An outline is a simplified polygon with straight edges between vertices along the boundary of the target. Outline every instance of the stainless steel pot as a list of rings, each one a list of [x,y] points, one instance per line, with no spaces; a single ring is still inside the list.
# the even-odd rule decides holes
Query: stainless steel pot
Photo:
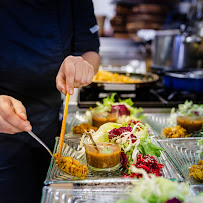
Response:
[[[174,71],[178,70],[193,69],[198,67],[199,47],[200,42],[201,44],[201,38],[195,35],[190,35],[189,33],[185,32],[181,32],[178,30],[166,30],[164,31],[158,31],[155,36],[155,38],[152,45],[152,68],[157,68],[166,70],[170,70]]]
[[[172,56],[174,40],[176,36],[180,34],[180,31],[178,30],[164,30],[162,31],[157,31],[155,35],[155,37],[152,43],[152,67],[157,68],[163,69],[167,69],[170,67],[172,67]]]
[[[173,45],[172,54],[172,67],[175,69],[180,70],[190,68],[197,68],[198,66],[199,50],[199,46],[201,42],[201,38],[195,35],[188,35],[183,33],[176,36],[175,36]]]

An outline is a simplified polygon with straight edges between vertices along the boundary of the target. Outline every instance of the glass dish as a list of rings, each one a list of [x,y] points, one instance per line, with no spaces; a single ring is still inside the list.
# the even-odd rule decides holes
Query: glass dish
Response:
[[[153,132],[153,134],[157,135],[158,136],[162,139],[169,139],[164,135],[163,130],[164,128],[168,128],[169,126],[174,127],[174,125],[169,118],[169,114],[155,114],[151,113],[153,114],[145,114],[145,116],[146,116],[144,121],[149,125]],[[198,131],[200,132],[193,133],[192,132],[191,137],[199,137],[203,136],[203,131]],[[171,139],[179,139],[177,138],[168,138]]]
[[[41,202],[42,203],[115,203],[119,200],[123,200],[127,202],[129,195],[130,192],[131,194],[131,188],[127,186],[129,185],[122,184],[118,183],[120,184],[112,184],[110,185],[108,184],[100,186],[101,185],[88,186],[90,185],[84,185],[80,186],[73,184],[65,185],[67,184],[56,184],[48,186],[43,187]],[[202,190],[195,190],[197,189],[192,187],[190,189],[192,197],[193,196],[197,195],[197,192]]]
[[[72,131],[72,127],[76,125],[78,125],[84,122],[85,123],[87,122],[85,118],[84,113],[81,113],[77,111],[76,113],[68,113],[66,124],[66,133],[71,133]]]
[[[110,113],[108,112],[100,113],[92,113],[92,122],[93,126],[99,127],[104,124],[108,122],[117,122],[118,116],[118,110],[116,110]]]
[[[180,172],[186,181],[188,181],[193,185],[202,185],[203,182],[195,180],[193,177],[189,177],[189,167],[192,165],[196,165],[197,163],[200,159],[201,158],[199,153],[196,152],[199,150],[199,146],[198,148],[197,143],[198,138],[177,138],[175,139],[171,139],[157,140],[157,141],[164,150],[165,148],[165,150],[167,154]]]
[[[115,202],[120,199],[124,200],[127,199],[129,190],[127,189],[125,185],[110,185],[112,186],[107,185],[102,187],[100,186],[83,186],[81,187],[74,185],[68,188],[65,186],[61,186],[61,184],[57,184],[57,186],[47,186],[43,187],[41,202],[42,203],[53,203],[57,202],[64,203],[83,203],[87,202],[90,203],[104,203]]]
[[[55,162],[52,158],[50,164],[47,174],[45,181],[44,180],[45,185],[55,183],[83,183],[81,184],[90,183],[107,183],[126,182],[137,181],[136,179],[128,178],[122,178],[122,169],[118,169],[112,172],[105,173],[101,172],[89,172],[86,179],[82,179],[76,178],[74,180],[74,177],[68,174],[67,174],[60,170],[58,168],[55,164]],[[65,156],[70,156],[76,159],[80,156],[79,152],[77,150],[80,140],[79,142],[78,136],[73,135],[69,134],[68,136],[65,136],[64,142],[64,146],[62,151],[62,155]],[[159,160],[160,163],[166,165],[163,169],[163,176],[168,178],[170,179],[174,179],[183,180],[179,174],[180,174],[173,165],[169,158],[166,157],[164,153],[163,152]],[[53,153],[56,153],[58,150],[59,141],[59,137],[56,137],[55,147]],[[80,162],[83,164],[87,165],[85,154],[79,158]]]
[[[88,168],[93,171],[111,172],[115,171],[120,168],[121,164],[120,165],[121,152],[121,148],[119,145],[111,143],[97,143],[98,152],[97,150],[93,144],[85,144],[86,159],[87,161]]]
[[[179,125],[185,129],[186,129],[188,133],[193,133],[197,132],[196,133],[201,131],[202,127],[203,120],[203,116],[189,116],[179,115],[177,118],[177,125]]]

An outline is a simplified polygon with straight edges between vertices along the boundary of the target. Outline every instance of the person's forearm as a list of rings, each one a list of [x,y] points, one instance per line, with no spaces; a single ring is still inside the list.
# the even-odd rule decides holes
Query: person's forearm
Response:
[[[100,62],[100,57],[98,53],[91,51],[89,52],[87,52],[82,55],[82,58],[85,60],[94,67],[94,74],[96,74],[99,68]]]

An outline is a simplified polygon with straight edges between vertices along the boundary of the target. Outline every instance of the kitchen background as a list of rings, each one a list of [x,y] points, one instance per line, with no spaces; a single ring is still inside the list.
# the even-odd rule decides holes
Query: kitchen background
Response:
[[[186,100],[192,100],[196,103],[203,103],[203,39],[203,0],[111,0],[93,0],[95,12],[100,29],[99,31],[101,47],[100,46],[101,64],[100,69],[124,74],[133,77],[140,77],[144,82],[140,85],[135,84],[121,85],[99,83],[93,83],[86,87],[79,89],[75,89],[75,93],[72,97],[70,103],[73,107],[73,111],[77,108],[88,108],[95,105],[96,101],[100,101],[113,92],[117,92],[117,97],[124,98],[132,98],[136,106],[153,109],[164,109],[174,107]]]

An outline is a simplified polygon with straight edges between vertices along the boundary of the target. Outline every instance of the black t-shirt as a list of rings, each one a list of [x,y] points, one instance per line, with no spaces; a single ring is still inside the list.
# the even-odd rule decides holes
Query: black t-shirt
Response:
[[[99,42],[96,21],[94,14],[93,5],[91,0],[8,0],[0,0],[0,90],[0,94],[8,95],[20,100],[26,106],[28,117],[33,127],[33,131],[39,133],[45,129],[56,117],[61,104],[60,94],[56,88],[55,79],[61,64],[65,57],[69,55],[80,55],[88,51],[94,51],[98,52],[99,48]]]

